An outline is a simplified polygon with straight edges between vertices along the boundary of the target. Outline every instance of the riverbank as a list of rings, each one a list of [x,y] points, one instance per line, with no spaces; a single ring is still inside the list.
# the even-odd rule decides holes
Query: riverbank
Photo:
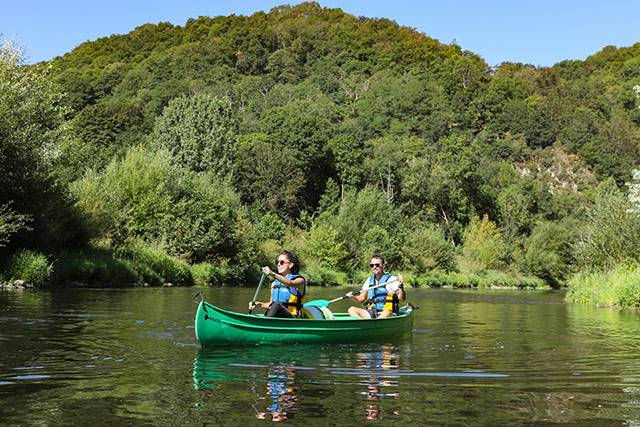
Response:
[[[198,286],[206,287],[231,286],[239,287],[256,284],[260,273],[258,266],[238,265],[226,260],[215,263],[205,263],[190,264],[184,260],[170,255],[161,247],[137,241],[115,251],[105,244],[94,244],[86,248],[49,255],[30,250],[22,250],[15,253],[2,267],[4,275],[0,277],[0,287],[5,289],[52,288],[108,288]],[[406,284],[413,287],[448,288],[525,288],[533,289],[550,287],[541,279],[533,276],[525,276],[493,270],[474,272],[463,271],[451,272],[434,270],[420,274],[410,271],[397,271],[393,273],[403,276]],[[318,287],[359,286],[369,275],[364,271],[351,273],[324,268],[316,263],[310,262],[302,267],[302,273],[307,279],[309,285]]]
[[[134,259],[116,258],[103,254],[90,257],[78,253],[72,254],[67,253],[50,263],[51,271],[47,276],[39,274],[30,281],[29,274],[16,277],[26,277],[0,280],[0,289],[111,288],[195,286],[206,287],[228,286],[232,282],[229,267],[203,263],[191,265],[179,260],[164,256],[153,261],[139,257]],[[528,289],[547,289],[550,287],[541,279],[536,277],[516,276],[497,271],[489,271],[478,274],[455,272],[434,272],[430,274],[417,274],[405,271],[398,273],[403,275],[406,285],[416,288],[429,288]],[[345,272],[319,276],[302,271],[311,287],[335,287],[358,286],[367,278],[363,273],[350,278]],[[337,274],[340,278],[339,282],[331,279]],[[241,287],[245,282],[234,281]]]

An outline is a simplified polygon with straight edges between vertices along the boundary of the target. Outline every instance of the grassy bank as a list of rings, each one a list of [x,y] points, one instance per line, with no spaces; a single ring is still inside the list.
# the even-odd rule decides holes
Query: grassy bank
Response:
[[[442,272],[436,271],[425,274],[416,274],[412,272],[403,271],[395,274],[402,274],[406,284],[415,287],[423,287],[480,288],[526,288],[533,289],[549,287],[541,278],[530,276],[520,276],[492,270],[477,274],[464,272]],[[328,270],[316,273],[314,269],[309,269],[302,273],[305,274],[311,284],[325,286],[342,286],[363,283],[369,276],[365,272],[352,276],[339,272]]]
[[[191,266],[178,258],[169,255],[161,248],[139,242],[135,242],[125,248],[113,250],[96,245],[82,249],[66,251],[50,255],[30,250],[22,250],[11,256],[3,267],[4,274],[0,278],[0,283],[11,284],[17,281],[31,287],[106,287],[159,286],[170,284],[180,286],[189,286],[195,283]]]
[[[548,287],[542,279],[535,277],[508,275],[510,274],[502,272],[490,270],[480,274],[453,272],[435,272],[430,274],[418,275],[414,275],[410,273],[405,274],[405,282],[413,286],[422,287],[435,287],[470,288],[518,288],[522,289],[526,288],[535,289]]]
[[[254,283],[237,277],[237,267],[227,262],[190,264],[166,253],[163,248],[138,241],[116,251],[97,244],[81,250],[66,251],[51,255],[46,255],[32,250],[22,250],[13,255],[3,267],[4,274],[0,278],[0,283],[11,284],[18,280],[29,286],[38,287],[102,287],[162,286],[168,284],[179,286],[240,286]],[[402,271],[406,284],[415,287],[490,288],[536,288],[547,287],[540,278],[518,276],[491,270],[482,273],[452,272],[435,271],[425,274]],[[310,262],[302,271],[310,286],[344,286],[362,283],[369,275],[364,271],[352,274],[321,267]]]
[[[585,303],[603,306],[611,306],[627,308],[640,308],[640,266],[633,264],[621,265],[609,271],[597,271],[581,273],[572,278],[569,282],[569,290],[566,297],[567,301],[572,302]]]

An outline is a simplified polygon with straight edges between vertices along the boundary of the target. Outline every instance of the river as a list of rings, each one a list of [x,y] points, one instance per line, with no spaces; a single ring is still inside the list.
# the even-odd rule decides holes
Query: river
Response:
[[[81,425],[104,426],[135,425],[259,425],[276,421],[310,425],[352,425],[369,421],[415,425],[506,425],[570,423],[580,425],[640,425],[640,313],[565,304],[562,293],[548,291],[408,289],[409,300],[418,306],[412,336],[382,344],[365,343],[287,346],[260,346],[202,350],[194,339],[195,289],[166,288],[156,289],[25,291],[0,291],[0,425]],[[244,313],[254,289],[215,288],[203,291],[208,302]],[[309,289],[314,299],[339,296],[345,289]],[[334,311],[344,310],[349,304],[343,301],[332,305]]]

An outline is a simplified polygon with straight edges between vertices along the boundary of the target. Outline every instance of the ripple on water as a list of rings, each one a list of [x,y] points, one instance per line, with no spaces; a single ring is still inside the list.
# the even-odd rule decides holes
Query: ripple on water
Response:
[[[52,377],[49,375],[18,375],[20,376],[15,376],[9,377],[9,379],[16,380],[31,380],[46,379]]]

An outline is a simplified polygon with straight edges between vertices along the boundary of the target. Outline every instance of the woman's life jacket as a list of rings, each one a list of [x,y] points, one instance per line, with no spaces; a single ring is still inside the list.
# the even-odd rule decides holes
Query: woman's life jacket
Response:
[[[306,292],[306,279],[304,283],[302,291],[298,290],[295,286],[286,287],[280,280],[276,279],[272,285],[273,290],[272,293],[272,301],[282,303],[294,317],[298,317],[302,315],[303,298]],[[293,280],[300,277],[304,278],[303,276],[295,274],[287,274],[286,276],[288,280]]]
[[[376,284],[374,274],[369,279],[369,283],[367,309],[371,314],[373,318],[377,318],[384,310],[388,310],[393,313],[397,313],[399,309],[399,301],[398,296],[394,293],[389,293],[386,288],[386,286],[381,286],[372,290],[371,288],[381,283],[386,283],[392,275],[390,274],[384,274]]]

